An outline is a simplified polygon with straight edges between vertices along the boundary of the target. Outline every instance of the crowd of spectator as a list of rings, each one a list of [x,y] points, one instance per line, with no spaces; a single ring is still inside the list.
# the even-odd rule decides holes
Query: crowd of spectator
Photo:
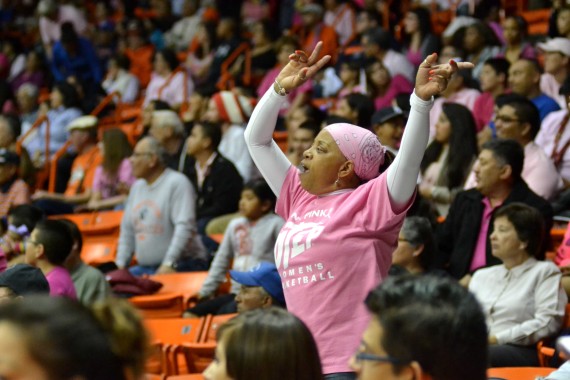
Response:
[[[82,238],[78,225],[56,216],[89,211],[123,210],[114,266],[138,276],[205,270],[210,271],[186,317],[240,312],[240,316],[218,332],[218,360],[204,374],[209,379],[273,378],[316,379],[393,378],[369,366],[372,362],[390,363],[393,374],[429,375],[434,379],[483,379],[485,366],[538,366],[536,342],[559,334],[570,289],[570,231],[554,256],[550,233],[555,222],[570,218],[570,8],[562,1],[530,0],[528,8],[552,8],[546,32],[533,33],[519,7],[502,10],[499,0],[458,2],[420,0],[388,3],[364,0],[196,0],[80,1],[5,1],[0,10],[0,210],[3,234],[0,244],[0,298],[21,303],[13,310],[0,304],[0,329],[13,340],[27,334],[20,323],[50,323],[51,315],[25,300],[32,293],[75,299],[86,306],[61,301],[56,305],[73,320],[90,315],[84,331],[109,330],[95,310],[115,307],[136,325],[141,323],[124,305],[107,301],[112,292],[102,273],[81,260]],[[128,379],[142,374],[139,358],[111,350],[113,331],[97,347],[103,357]],[[235,361],[238,350],[263,353],[277,339],[282,354],[271,369]],[[437,345],[446,346],[446,352],[467,344],[471,351],[456,352],[458,363],[445,364]],[[214,294],[229,272],[233,281],[228,295]],[[68,376],[82,376],[93,364],[85,361]],[[142,328],[132,347],[147,344]],[[471,329],[468,337],[457,338],[458,326]],[[46,337],[61,333],[46,327]],[[282,342],[274,334],[289,334]],[[61,355],[74,356],[61,347]]]

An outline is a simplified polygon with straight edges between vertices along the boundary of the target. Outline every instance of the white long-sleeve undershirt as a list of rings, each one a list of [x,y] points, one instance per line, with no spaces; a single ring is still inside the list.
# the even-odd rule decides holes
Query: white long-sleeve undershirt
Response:
[[[397,208],[407,204],[414,193],[421,162],[428,141],[429,131],[429,112],[434,100],[424,101],[412,93],[410,100],[411,110],[402,139],[400,149],[395,160],[388,169],[387,178],[387,184],[392,206]],[[279,196],[288,170],[291,164],[285,155],[272,138],[280,107],[285,98],[276,93],[272,86],[268,89],[255,108],[245,131],[245,140],[253,160],[275,194]]]

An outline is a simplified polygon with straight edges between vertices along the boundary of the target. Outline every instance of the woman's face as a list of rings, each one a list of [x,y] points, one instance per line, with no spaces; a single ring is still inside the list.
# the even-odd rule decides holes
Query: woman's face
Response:
[[[382,145],[387,146],[395,150],[399,149],[400,144],[403,133],[404,127],[404,119],[401,117],[396,117],[379,125],[375,129],[376,135],[380,141]]]
[[[252,42],[254,46],[256,46],[263,45],[266,41],[267,43],[267,36],[261,23],[254,23],[251,28],[252,38]]]
[[[344,118],[351,121],[351,123],[352,123],[356,124],[358,120],[358,115],[357,111],[353,110],[350,106],[346,98],[344,98],[339,101],[336,109],[335,109],[333,114]]]
[[[471,53],[479,51],[483,43],[483,39],[476,27],[471,26],[467,28],[464,38],[464,46],[465,50]]]
[[[339,73],[341,81],[342,81],[344,85],[352,83],[356,81],[358,76],[358,72],[356,71],[351,70],[348,64],[343,64],[340,69],[340,73]]]
[[[154,62],[154,70],[159,74],[166,74],[170,72],[171,71],[166,60],[164,58],[162,54],[158,53],[155,55]]]
[[[308,120],[308,119],[302,108],[296,108],[287,120],[287,130],[291,137],[302,123]]]
[[[445,113],[446,112],[441,112],[440,116],[436,124],[435,129],[435,135],[434,139],[439,142],[443,144],[447,144],[449,142],[451,131],[452,126],[450,121]]]
[[[214,360],[210,364],[203,373],[204,378],[207,380],[232,380],[232,378],[228,375],[227,370],[227,366],[225,352],[225,342],[223,340],[219,341],[216,347]]]
[[[570,34],[570,10],[561,10],[558,15],[557,20],[557,27],[559,32],[561,36],[566,37]]]
[[[398,237],[398,244],[396,249],[393,253],[392,258],[392,264],[401,266],[405,267],[418,257],[420,252],[413,246],[409,242],[401,230]]]
[[[419,31],[419,21],[418,17],[415,13],[411,12],[408,12],[405,17],[404,20],[404,28],[406,33],[409,34]]]
[[[519,43],[521,40],[522,35],[518,24],[515,19],[509,18],[504,21],[503,26],[504,36],[508,44],[512,44]]]
[[[390,76],[388,70],[381,64],[377,62],[371,65],[369,69],[369,77],[371,82],[375,85],[379,87],[384,87],[388,85],[390,81]]]
[[[523,252],[525,252],[526,244],[519,239],[515,228],[508,218],[503,216],[495,219],[493,226],[493,231],[490,237],[492,251],[492,255],[504,261],[504,259],[519,255]]]
[[[0,378],[4,380],[49,380],[48,373],[32,358],[30,353],[26,344],[26,339],[20,329],[8,322],[0,322]]]
[[[315,195],[325,194],[335,190],[335,182],[339,177],[339,169],[347,160],[342,153],[331,135],[328,131],[324,130],[317,135],[311,147],[304,152],[304,157],[301,163],[301,170],[299,171],[300,181],[303,188],[308,192]]]
[[[64,103],[63,94],[56,88],[54,88],[50,94],[50,100],[51,108],[53,108],[54,109],[64,105]]]

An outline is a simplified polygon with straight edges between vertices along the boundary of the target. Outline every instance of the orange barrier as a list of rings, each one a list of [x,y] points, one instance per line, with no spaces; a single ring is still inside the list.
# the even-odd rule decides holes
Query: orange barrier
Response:
[[[555,370],[557,368],[534,367],[504,367],[502,368],[492,368],[488,369],[487,374],[489,378],[497,378],[507,380],[534,380],[540,376],[546,376]]]

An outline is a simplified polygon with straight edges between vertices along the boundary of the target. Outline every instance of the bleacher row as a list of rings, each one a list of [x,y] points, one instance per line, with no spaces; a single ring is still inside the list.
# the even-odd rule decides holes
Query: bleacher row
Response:
[[[180,273],[152,275],[148,277],[163,285],[156,294],[131,297],[129,301],[140,310],[145,320],[145,324],[151,336],[151,353],[147,365],[148,379],[202,379],[200,373],[206,368],[213,358],[216,345],[216,332],[220,325],[235,315],[209,316],[202,318],[182,318],[183,311],[196,303],[195,297],[207,276],[207,271]],[[63,215],[56,217],[69,219],[75,222],[81,231],[84,243],[81,255],[86,263],[95,266],[114,260],[117,248],[121,221],[123,214],[122,210],[81,214]],[[489,377],[518,380],[532,379],[550,373],[553,369],[548,367],[551,358],[556,354],[554,350],[543,342],[538,342],[539,357],[542,368],[515,368],[511,369],[497,368],[489,370]],[[558,228],[551,231],[551,235],[555,249],[561,244],[566,229]],[[570,328],[570,304],[567,304],[563,329]],[[218,288],[218,295],[229,292],[229,279]],[[551,251],[548,256],[551,260],[554,255]],[[215,240],[220,240],[221,236],[214,236]]]

